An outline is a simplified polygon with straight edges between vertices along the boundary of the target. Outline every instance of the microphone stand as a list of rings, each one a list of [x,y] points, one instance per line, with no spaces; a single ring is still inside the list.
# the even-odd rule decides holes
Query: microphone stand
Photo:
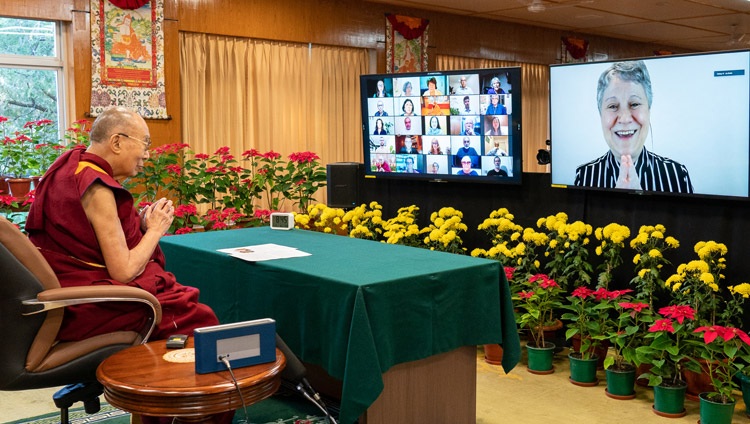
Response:
[[[276,335],[276,345],[284,354],[287,359],[287,368],[282,373],[282,378],[296,383],[295,389],[324,413],[330,424],[338,424],[329,412],[319,393],[312,387],[306,377],[306,369],[302,363],[281,338],[277,333]]]

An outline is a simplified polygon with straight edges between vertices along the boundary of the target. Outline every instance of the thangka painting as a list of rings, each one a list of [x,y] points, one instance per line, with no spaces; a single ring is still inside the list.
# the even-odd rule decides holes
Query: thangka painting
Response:
[[[404,16],[386,14],[386,47],[387,73],[421,72],[428,70],[428,31],[429,20]]]
[[[113,105],[124,106],[138,111],[141,116],[148,119],[167,119],[164,76],[164,33],[163,29],[164,15],[163,0],[148,0],[140,7],[132,9],[122,9],[108,0],[91,0],[92,81],[91,107],[90,114],[95,117],[108,106]]]

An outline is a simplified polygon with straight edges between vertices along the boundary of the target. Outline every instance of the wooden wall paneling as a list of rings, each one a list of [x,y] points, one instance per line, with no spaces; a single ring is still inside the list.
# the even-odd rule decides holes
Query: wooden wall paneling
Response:
[[[181,142],[182,138],[181,127],[181,103],[179,65],[179,22],[173,19],[168,19],[165,14],[164,30],[165,42],[164,50],[165,58],[165,76],[167,114],[171,119],[163,120],[147,120],[154,146],[173,143]]]
[[[3,0],[0,6],[0,15],[4,16],[25,18],[32,17],[39,19],[67,21],[72,21],[71,11],[75,0]]]
[[[313,2],[302,0],[246,0],[241,2],[234,0],[195,0],[179,4],[180,30],[185,31],[296,42],[374,48],[385,39],[385,13],[394,13],[430,19],[430,55],[438,53],[462,56],[501,59],[530,63],[551,64],[558,61],[561,36],[570,34],[561,31],[474,17],[460,16],[355,0],[320,0]],[[650,56],[657,46],[644,43],[588,36],[592,51],[600,51],[612,57]]]

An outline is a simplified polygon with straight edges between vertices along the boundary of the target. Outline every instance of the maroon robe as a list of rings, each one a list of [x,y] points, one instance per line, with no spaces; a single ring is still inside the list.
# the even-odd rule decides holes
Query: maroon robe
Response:
[[[112,168],[104,159],[81,148],[77,148],[63,154],[48,170],[36,191],[36,198],[30,209],[26,226],[31,241],[38,247],[57,275],[62,287],[94,285],[126,285],[139,287],[155,295],[162,307],[163,317],[151,339],[164,339],[176,333],[192,335],[194,328],[218,324],[216,316],[208,306],[198,303],[199,290],[178,284],[174,275],[164,270],[165,258],[158,245],[142,274],[127,284],[116,280],[108,274],[96,235],[83,209],[81,198],[92,184],[99,183],[111,188],[115,197],[118,215],[129,249],[135,247],[142,240],[141,220],[135,209],[132,195],[112,177]],[[97,303],[66,308],[59,339],[63,341],[81,340],[95,335],[122,330],[140,330],[147,319],[144,306],[125,303]]]

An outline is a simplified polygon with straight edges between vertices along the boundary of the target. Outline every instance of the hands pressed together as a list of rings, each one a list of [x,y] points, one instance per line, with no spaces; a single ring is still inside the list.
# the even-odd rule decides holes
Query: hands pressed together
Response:
[[[145,231],[152,230],[157,231],[161,234],[166,233],[173,221],[174,217],[174,207],[172,201],[165,198],[161,198],[152,204],[142,209],[140,213],[141,223],[141,228]]]
[[[635,168],[635,165],[631,155],[622,155],[620,158],[620,164],[619,175],[616,184],[616,188],[635,189],[641,189],[640,180]]]

